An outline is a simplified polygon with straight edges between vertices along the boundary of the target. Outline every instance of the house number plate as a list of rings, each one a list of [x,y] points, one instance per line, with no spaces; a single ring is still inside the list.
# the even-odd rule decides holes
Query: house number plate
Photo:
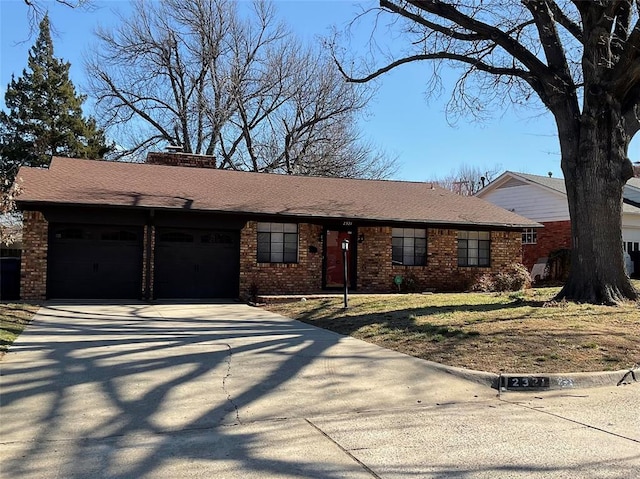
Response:
[[[549,377],[535,376],[510,376],[502,378],[503,388],[509,390],[545,389],[550,387],[550,382]]]

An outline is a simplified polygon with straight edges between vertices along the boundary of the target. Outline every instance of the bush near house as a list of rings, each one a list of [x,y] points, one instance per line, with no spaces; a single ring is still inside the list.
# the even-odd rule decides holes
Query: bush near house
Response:
[[[493,274],[490,273],[484,274],[477,278],[471,288],[472,291],[481,292],[500,292],[519,291],[523,289],[531,287],[531,280],[530,275],[526,267],[520,263],[513,263],[506,271]]]

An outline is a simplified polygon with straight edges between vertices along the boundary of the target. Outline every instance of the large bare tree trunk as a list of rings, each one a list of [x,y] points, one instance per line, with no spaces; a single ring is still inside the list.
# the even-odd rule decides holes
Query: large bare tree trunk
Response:
[[[569,278],[557,297],[582,302],[612,304],[625,300],[638,299],[638,294],[625,273],[623,252],[622,227],[623,188],[628,179],[633,175],[632,165],[626,154],[630,138],[625,137],[624,123],[619,106],[606,95],[598,95],[595,91],[588,99],[578,130],[569,135],[564,135],[562,167],[564,174],[570,212],[573,244]]]

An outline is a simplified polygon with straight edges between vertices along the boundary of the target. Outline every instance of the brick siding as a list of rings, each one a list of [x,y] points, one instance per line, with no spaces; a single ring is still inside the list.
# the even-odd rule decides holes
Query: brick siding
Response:
[[[249,221],[241,232],[240,245],[240,296],[247,299],[255,294],[294,294],[316,292],[322,290],[322,245],[320,241],[323,229],[321,225],[299,224],[298,263],[287,264],[281,263],[257,263],[257,225],[256,221]],[[310,250],[315,248],[315,252]]]
[[[391,227],[359,227],[358,234],[364,235],[364,241],[357,244],[357,289],[361,292],[389,292],[398,291],[393,278],[398,275],[411,282],[411,288],[420,291],[431,289],[439,291],[462,291],[468,289],[479,275],[504,271],[512,264],[521,262],[521,233],[517,231],[491,233],[491,268],[461,267],[457,266],[457,230],[443,229],[428,229],[428,257],[426,266],[404,266],[392,265]],[[318,240],[324,229],[319,225],[299,224],[299,264],[256,263],[257,239],[256,222],[249,222],[241,233],[240,297],[249,297],[253,294],[287,294],[320,292],[322,288],[322,245]],[[318,253],[309,253],[309,246],[316,246]]]
[[[548,257],[551,252],[561,249],[572,249],[571,230],[571,224],[568,220],[566,221],[549,222],[543,223],[544,227],[537,229],[537,240],[536,244],[524,244],[522,248],[523,263],[530,272],[538,259],[542,257]]]
[[[22,234],[23,248],[23,252],[21,262],[21,290],[20,297],[24,300],[34,300],[38,301],[46,299],[47,269],[48,239],[48,223],[41,212],[35,211],[23,211],[23,230]]]
[[[392,265],[391,226],[381,228],[362,228],[358,231],[364,233],[365,241],[359,245],[358,256],[358,288],[364,292],[381,292],[398,291],[393,281],[396,276],[402,276],[404,280],[403,289],[409,288],[418,291],[430,290],[447,291],[462,291],[468,289],[479,275],[489,272],[495,273],[506,270],[511,264],[521,262],[521,234],[517,232],[491,232],[491,268],[471,267],[459,267],[457,263],[457,230],[429,228],[427,234],[427,264],[423,266]]]

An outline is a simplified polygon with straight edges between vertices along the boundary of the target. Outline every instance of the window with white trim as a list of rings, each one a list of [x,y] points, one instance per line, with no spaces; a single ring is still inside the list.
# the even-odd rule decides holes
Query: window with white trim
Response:
[[[526,228],[523,230],[522,237],[522,244],[536,244],[537,242],[537,228]]]
[[[392,228],[392,264],[413,266],[416,265],[426,265],[427,236],[425,229],[402,228]]]
[[[263,263],[296,263],[298,260],[298,228],[297,224],[287,223],[269,223],[259,222],[257,225],[257,261]]]
[[[486,267],[490,266],[490,232],[476,231],[458,231],[457,238],[458,262],[458,266],[473,266]]]

